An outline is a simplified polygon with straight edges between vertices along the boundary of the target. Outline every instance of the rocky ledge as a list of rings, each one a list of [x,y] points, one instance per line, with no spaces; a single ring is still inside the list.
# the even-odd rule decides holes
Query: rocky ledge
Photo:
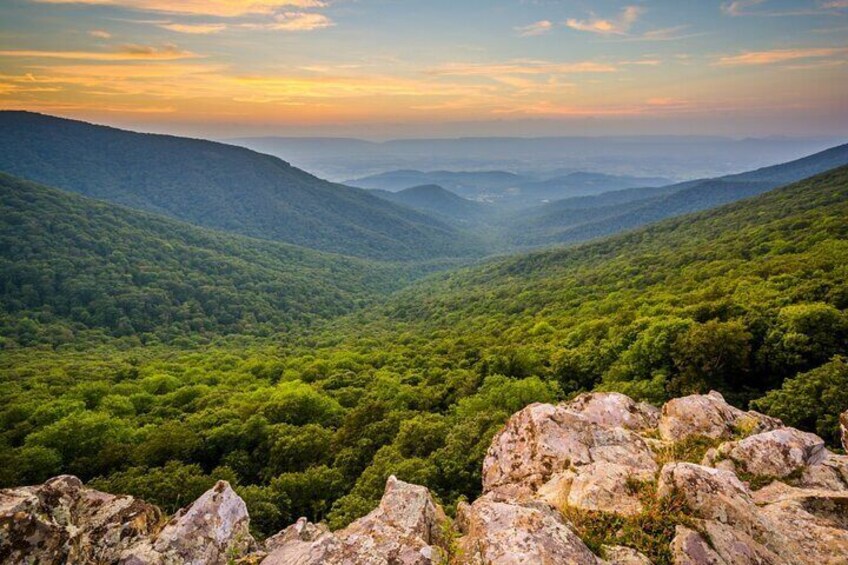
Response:
[[[262,543],[252,539],[246,505],[224,481],[169,519],[155,507],[129,496],[115,496],[86,488],[76,477],[60,476],[40,485],[0,491],[0,563],[245,564],[288,565],[573,564],[638,565],[668,563],[683,565],[835,565],[848,563],[848,457],[828,451],[820,437],[784,426],[774,418],[733,408],[716,392],[675,399],[658,409],[615,393],[589,393],[561,405],[533,404],[512,416],[492,442],[483,464],[483,495],[471,504],[460,503],[455,521],[450,521],[426,488],[389,477],[381,503],[371,513],[336,532],[303,519]],[[842,418],[844,443],[848,443],[848,412]]]

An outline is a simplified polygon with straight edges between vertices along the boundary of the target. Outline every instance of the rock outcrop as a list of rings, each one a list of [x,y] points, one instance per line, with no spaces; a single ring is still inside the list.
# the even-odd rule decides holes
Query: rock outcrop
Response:
[[[332,533],[325,528],[313,525],[302,519],[271,539],[266,547],[272,550],[262,562],[265,565],[343,565],[352,564],[375,565],[429,565],[441,562],[447,527],[447,519],[426,488],[401,481],[392,476],[388,480],[382,500],[375,510],[342,530]]]
[[[53,478],[41,485],[0,491],[0,563],[113,563],[119,561],[123,551],[157,533],[164,524],[164,517],[159,509],[130,496],[115,496],[84,487],[79,478],[65,475]]]
[[[77,477],[61,475],[41,485],[0,491],[0,563],[123,563],[129,565],[215,564],[249,552],[256,545],[248,530],[249,519],[245,505],[226,482],[221,482],[192,504],[181,510],[168,522],[158,508],[129,496],[114,496],[85,487]]]
[[[556,510],[545,504],[521,504],[498,499],[497,495],[489,494],[478,499],[471,505],[462,505],[458,510],[457,520],[460,531],[463,535],[459,542],[461,562],[476,565],[515,565],[533,563],[566,563],[574,565],[594,565],[602,563],[573,531]]]
[[[675,442],[694,437],[706,437],[716,439],[730,439],[739,433],[754,433],[780,428],[783,424],[778,420],[753,411],[745,412],[727,404],[720,393],[713,391],[706,395],[692,395],[671,400],[662,407],[658,428],[663,440]]]
[[[178,511],[157,534],[130,548],[121,555],[120,562],[125,565],[164,565],[174,563],[197,565],[225,563],[234,558],[245,555],[257,546],[249,531],[249,517],[245,503],[225,481],[219,481],[215,486],[190,505]]]
[[[60,476],[41,485],[0,491],[0,563],[122,563],[127,565],[220,564],[231,562],[271,565],[508,565],[528,563],[587,565],[646,565],[658,561],[684,565],[835,565],[848,563],[848,456],[831,453],[818,436],[783,426],[779,420],[729,406],[717,392],[672,400],[660,410],[615,393],[591,393],[559,405],[533,404],[513,415],[493,440],[483,463],[483,495],[472,503],[460,503],[452,524],[426,488],[390,477],[378,508],[335,533],[303,518],[260,545],[250,535],[246,505],[224,481],[167,521],[158,509],[132,497],[108,495],[85,487],[74,477]],[[848,413],[842,415],[843,442],[848,424]]]

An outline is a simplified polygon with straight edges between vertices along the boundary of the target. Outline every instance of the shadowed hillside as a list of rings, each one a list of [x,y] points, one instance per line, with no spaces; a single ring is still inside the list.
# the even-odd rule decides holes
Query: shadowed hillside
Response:
[[[480,246],[445,224],[410,209],[391,204],[361,190],[321,180],[277,158],[233,146],[201,140],[131,132],[27,112],[0,112],[0,171],[97,198],[169,216],[208,227],[345,254],[384,259],[417,259],[480,253]]]

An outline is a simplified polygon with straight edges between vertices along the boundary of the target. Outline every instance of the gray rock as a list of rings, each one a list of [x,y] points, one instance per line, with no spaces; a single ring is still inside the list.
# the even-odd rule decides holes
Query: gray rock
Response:
[[[245,503],[233,490],[226,481],[220,481],[191,504],[177,512],[159,533],[150,539],[134,546],[122,554],[121,563],[128,565],[181,564],[201,565],[224,564],[230,560],[249,554],[257,545],[249,531],[249,517]]]

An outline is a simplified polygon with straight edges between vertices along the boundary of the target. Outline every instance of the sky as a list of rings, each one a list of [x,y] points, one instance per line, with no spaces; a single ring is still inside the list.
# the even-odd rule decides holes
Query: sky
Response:
[[[549,0],[0,0],[0,108],[35,111],[143,130],[209,137],[258,135],[349,136],[366,138],[513,135],[707,134],[737,136],[840,136],[848,133],[848,0],[669,0],[665,1]]]

